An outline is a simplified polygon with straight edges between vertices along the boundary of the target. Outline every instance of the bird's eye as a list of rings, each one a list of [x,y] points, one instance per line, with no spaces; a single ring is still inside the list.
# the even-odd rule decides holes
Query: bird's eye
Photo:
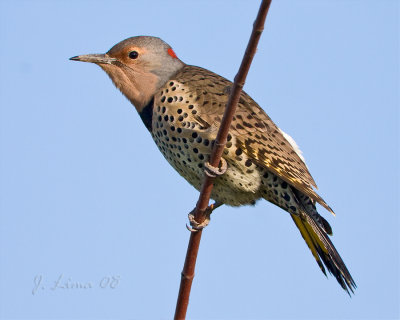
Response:
[[[137,51],[133,51],[129,52],[129,58],[134,59],[136,59],[138,56],[139,55]]]

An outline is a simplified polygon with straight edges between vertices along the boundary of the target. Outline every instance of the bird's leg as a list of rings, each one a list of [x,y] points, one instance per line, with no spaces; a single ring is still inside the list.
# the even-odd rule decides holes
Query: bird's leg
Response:
[[[187,229],[192,232],[200,230],[204,228],[209,224],[211,212],[220,206],[224,203],[216,201],[216,202],[210,205],[205,209],[204,214],[205,220],[200,223],[195,220],[194,214],[196,209],[191,211],[188,216],[191,227],[187,226]],[[214,178],[225,173],[227,169],[227,163],[225,159],[221,157],[220,162],[218,167],[214,167],[208,162],[204,162],[204,170],[207,176]]]
[[[211,214],[213,210],[214,210],[223,205],[225,203],[221,202],[215,201],[217,202],[215,202],[209,206],[207,207],[209,208],[206,208],[211,210],[210,213]]]
[[[223,205],[223,203],[221,202],[216,201],[216,202],[212,204],[207,207],[204,213],[205,217],[204,221],[200,223],[198,223],[195,219],[194,213],[196,209],[192,210],[188,215],[189,220],[191,228],[187,224],[187,229],[192,232],[195,232],[204,228],[209,224],[210,220],[210,216],[213,211],[214,210]]]

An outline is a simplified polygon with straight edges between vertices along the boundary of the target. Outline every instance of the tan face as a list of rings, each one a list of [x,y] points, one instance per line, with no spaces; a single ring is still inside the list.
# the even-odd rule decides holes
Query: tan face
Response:
[[[118,61],[127,66],[129,66],[133,68],[137,67],[143,64],[145,60],[142,57],[148,53],[147,49],[145,48],[140,47],[136,46],[126,46],[117,51],[115,50],[110,50],[107,54],[109,57],[117,59]]]
[[[147,104],[158,89],[173,75],[186,64],[179,60],[173,50],[164,42],[159,38],[140,36],[126,39],[118,43],[114,46],[105,54],[93,54],[76,56],[71,58],[71,60],[95,63],[101,67],[109,76],[115,85],[135,106],[139,112]]]

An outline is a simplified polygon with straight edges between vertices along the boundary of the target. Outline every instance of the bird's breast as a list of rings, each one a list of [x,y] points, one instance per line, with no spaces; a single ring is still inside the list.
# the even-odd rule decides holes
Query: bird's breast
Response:
[[[186,86],[176,81],[170,81],[154,98],[151,126],[151,132],[155,142],[166,159],[175,169],[182,176],[197,189],[201,188],[204,172],[204,162],[209,161],[219,124],[211,122],[209,116],[205,116],[202,103],[207,102],[204,97],[199,97],[198,93],[192,91]],[[228,169],[225,174],[215,180],[212,198],[230,205],[239,205],[253,202],[259,197],[260,173],[256,165],[243,154],[236,154],[236,138],[230,134],[223,155],[228,164]],[[215,114],[214,118],[219,119],[222,115]]]

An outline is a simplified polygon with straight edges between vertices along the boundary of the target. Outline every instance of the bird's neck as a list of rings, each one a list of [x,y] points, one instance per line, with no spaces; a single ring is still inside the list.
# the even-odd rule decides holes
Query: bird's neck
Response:
[[[126,97],[135,107],[138,112],[141,113],[143,109],[153,97],[156,92],[164,83],[160,84],[160,80],[159,77],[149,72],[143,72],[127,68],[116,67],[112,65],[107,65],[100,65],[102,68],[109,76],[112,80],[114,84]]]

